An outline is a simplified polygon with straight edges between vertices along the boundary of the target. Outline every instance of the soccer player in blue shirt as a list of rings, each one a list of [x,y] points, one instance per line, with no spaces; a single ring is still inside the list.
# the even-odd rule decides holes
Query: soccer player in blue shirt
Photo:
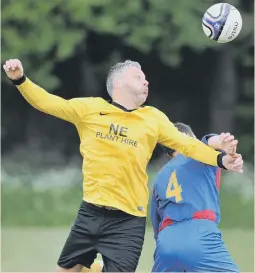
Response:
[[[164,166],[156,177],[153,189],[151,208],[151,217],[154,230],[154,235],[156,242],[156,247],[154,255],[154,261],[153,272],[200,272],[204,271],[209,272],[238,272],[239,270],[230,255],[222,239],[218,225],[220,221],[219,191],[220,181],[220,168],[205,164],[184,156],[173,150],[164,148],[167,153],[171,158],[169,162]],[[217,150],[222,150],[231,155],[235,156],[237,142],[232,135],[223,133],[220,135],[211,134],[203,137],[202,142]],[[178,130],[195,138],[195,136],[190,127],[182,123],[175,123]],[[242,167],[243,161],[240,157],[240,164]]]

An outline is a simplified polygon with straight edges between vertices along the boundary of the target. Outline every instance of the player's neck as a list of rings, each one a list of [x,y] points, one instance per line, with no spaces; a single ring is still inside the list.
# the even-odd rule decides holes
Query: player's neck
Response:
[[[120,105],[126,109],[129,110],[134,110],[139,108],[139,105],[138,105],[132,101],[131,100],[127,100],[125,97],[125,99],[121,98],[122,99],[118,98],[113,98],[113,102]]]

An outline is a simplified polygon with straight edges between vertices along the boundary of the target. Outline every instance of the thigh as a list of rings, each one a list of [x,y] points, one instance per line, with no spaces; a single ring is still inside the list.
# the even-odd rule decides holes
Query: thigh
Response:
[[[215,226],[210,225],[210,223],[205,222],[201,222],[198,227],[198,234],[197,239],[198,237],[197,243],[200,248],[200,253],[199,258],[190,262],[185,269],[188,271],[201,272],[207,271],[212,272],[239,272],[239,270],[226,247],[222,239],[221,233],[219,229]]]
[[[180,267],[180,265],[177,259],[174,259],[174,256],[167,256],[163,254],[161,249],[158,249],[156,246],[156,249],[154,253],[154,262],[152,270],[152,272],[183,272],[183,267]]]
[[[183,240],[181,234],[176,231],[178,230],[171,230],[173,229],[167,227],[159,233],[158,238],[156,244],[156,248],[154,254],[154,264],[152,270],[152,272],[183,272],[184,270],[184,266],[182,262],[181,252],[180,250],[184,247],[180,244]]]
[[[80,208],[75,222],[72,227],[59,258],[58,262],[58,266],[65,269],[69,269],[79,264],[80,264],[86,267],[90,267],[96,257],[97,253],[96,248],[96,232],[99,228],[103,219],[99,217],[94,212],[94,211],[86,207],[86,206],[83,202]]]
[[[224,243],[220,240],[215,239],[217,240],[213,241],[208,241],[206,247],[203,248],[203,258],[198,261],[194,261],[193,265],[187,266],[187,271],[200,272],[206,272],[204,271],[211,272],[240,272],[236,264],[232,258]]]
[[[114,217],[110,217],[106,216],[106,220],[102,229],[102,233],[101,231],[98,243],[98,250],[101,254],[103,258],[104,264],[103,272],[135,272],[138,264],[144,242],[144,238],[146,221],[146,217],[138,217],[126,214],[127,213],[121,213]]]

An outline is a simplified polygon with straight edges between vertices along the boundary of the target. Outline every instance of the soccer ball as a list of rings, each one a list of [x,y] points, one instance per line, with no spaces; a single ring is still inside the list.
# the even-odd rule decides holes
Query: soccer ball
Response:
[[[202,24],[203,30],[206,36],[211,39],[219,43],[226,43],[234,40],[239,34],[241,30],[242,26],[242,18],[240,12],[233,6],[227,3],[219,3],[210,7],[205,13],[202,20]]]

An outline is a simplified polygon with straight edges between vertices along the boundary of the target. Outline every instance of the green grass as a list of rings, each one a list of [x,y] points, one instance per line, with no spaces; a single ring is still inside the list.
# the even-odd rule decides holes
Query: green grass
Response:
[[[2,259],[2,272],[52,272],[55,268],[56,262],[69,231],[68,228],[2,228],[2,245],[1,249]],[[252,230],[234,230],[222,230],[223,237],[230,252],[242,272],[254,272],[254,235]],[[149,228],[147,230],[144,247],[138,269],[137,271],[150,271],[153,263],[153,256],[154,244],[152,232]]]

